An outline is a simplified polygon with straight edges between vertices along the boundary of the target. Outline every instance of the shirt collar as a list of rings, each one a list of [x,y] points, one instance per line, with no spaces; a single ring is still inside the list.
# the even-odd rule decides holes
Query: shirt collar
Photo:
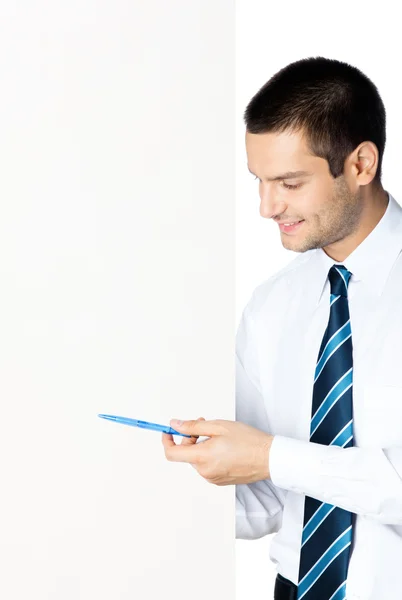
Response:
[[[363,281],[374,295],[381,296],[387,279],[396,260],[402,248],[402,208],[388,191],[389,201],[385,213],[374,229],[370,233],[348,257],[340,263],[328,256],[322,248],[314,249],[311,264],[315,278],[318,278],[317,291],[317,307],[320,302],[328,280],[328,272],[333,264],[342,264],[352,273],[351,281]]]

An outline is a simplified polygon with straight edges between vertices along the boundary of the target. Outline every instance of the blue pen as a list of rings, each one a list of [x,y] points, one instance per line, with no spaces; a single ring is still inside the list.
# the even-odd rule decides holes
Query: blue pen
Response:
[[[190,438],[192,436],[185,434],[181,433],[168,426],[158,424],[129,418],[119,416],[103,414],[98,414],[99,417],[112,421],[131,426],[134,426],[143,428],[181,436]]]

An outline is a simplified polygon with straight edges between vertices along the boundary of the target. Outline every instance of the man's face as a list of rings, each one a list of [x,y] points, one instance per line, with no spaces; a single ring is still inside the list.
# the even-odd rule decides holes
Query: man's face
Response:
[[[280,228],[282,244],[287,249],[297,252],[303,252],[316,248],[324,248],[341,240],[357,231],[364,204],[358,191],[352,194],[343,175],[335,179],[331,175],[327,161],[309,153],[306,141],[300,132],[293,132],[254,134],[246,132],[246,147],[249,170],[259,178],[260,210],[261,217],[271,218],[277,223],[291,223],[302,220],[303,222],[294,228]],[[303,171],[309,173],[272,181],[267,180],[290,172]],[[297,186],[292,189],[286,186]]]

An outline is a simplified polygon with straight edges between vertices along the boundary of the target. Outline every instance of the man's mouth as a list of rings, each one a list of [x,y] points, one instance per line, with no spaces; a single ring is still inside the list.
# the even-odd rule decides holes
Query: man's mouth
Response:
[[[299,229],[304,220],[299,221],[286,223],[280,223],[279,226],[281,231],[286,233],[290,233],[295,231]]]

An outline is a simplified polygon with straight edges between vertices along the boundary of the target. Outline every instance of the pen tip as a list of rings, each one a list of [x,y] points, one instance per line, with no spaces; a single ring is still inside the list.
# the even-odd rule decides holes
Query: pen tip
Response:
[[[119,420],[114,415],[102,414],[98,414],[98,416],[104,419],[105,419],[113,421]]]

